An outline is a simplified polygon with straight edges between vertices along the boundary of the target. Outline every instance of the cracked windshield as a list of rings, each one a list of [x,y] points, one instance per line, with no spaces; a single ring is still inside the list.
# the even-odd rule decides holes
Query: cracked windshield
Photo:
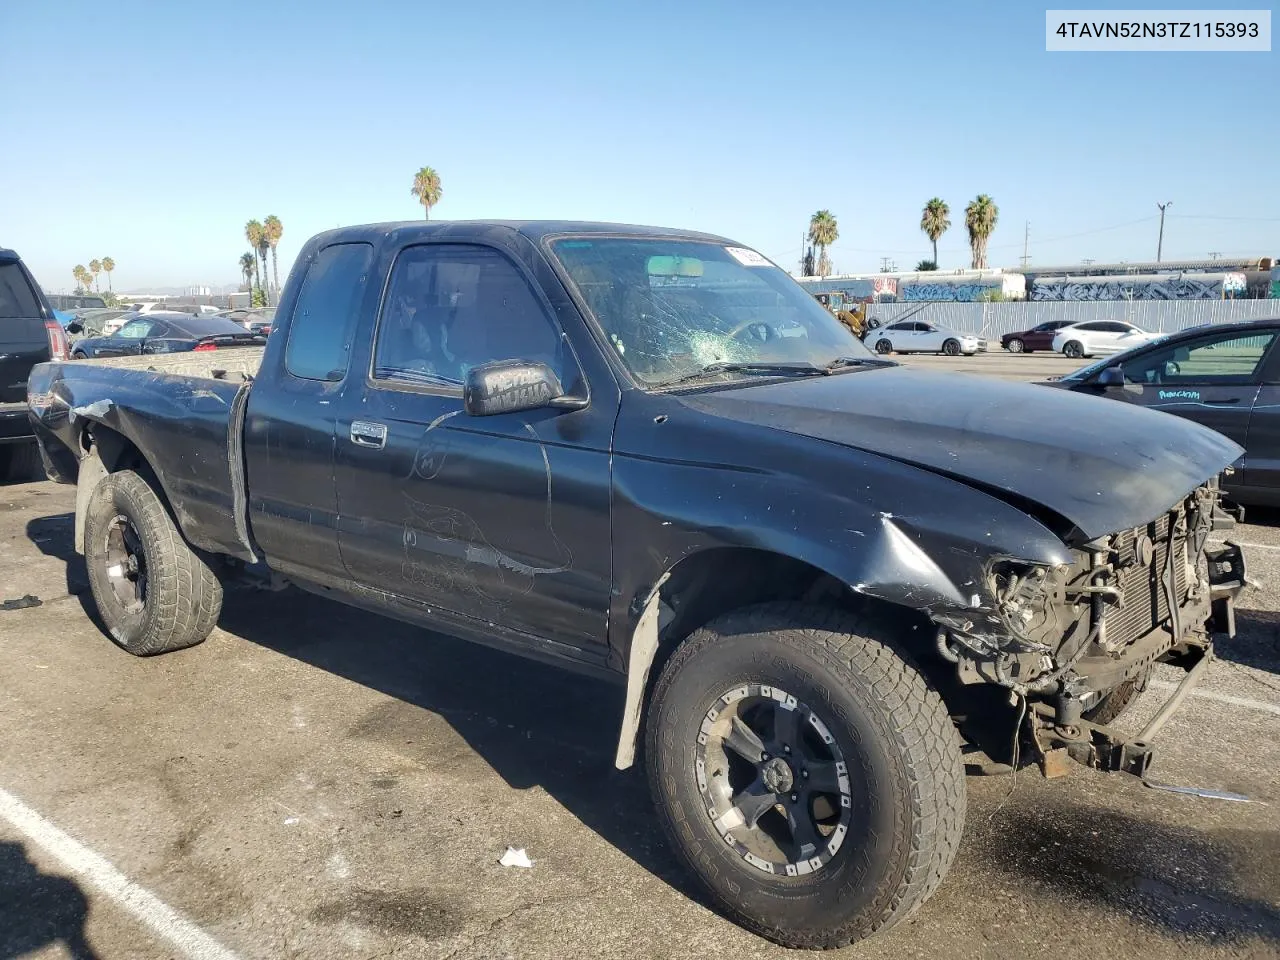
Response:
[[[871,353],[835,318],[779,268],[753,250],[709,242],[596,238],[558,240],[551,247],[627,368],[645,386],[661,386],[710,368],[731,377],[744,374],[738,365],[779,365],[770,371],[782,374],[793,364],[798,372],[826,367],[844,358],[872,361]]]

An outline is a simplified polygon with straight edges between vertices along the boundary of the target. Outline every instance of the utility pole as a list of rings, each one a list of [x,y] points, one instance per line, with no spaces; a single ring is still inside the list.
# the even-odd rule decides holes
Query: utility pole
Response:
[[[1029,260],[1029,221],[1027,221],[1025,225],[1024,236],[1024,252],[1021,258],[1021,263],[1024,268],[1028,266]]]
[[[1088,266],[1094,263],[1096,259],[1090,258],[1081,259],[1081,263],[1086,266]]]
[[[1157,203],[1160,213],[1160,223],[1158,241],[1158,245],[1156,263],[1161,262],[1162,249],[1163,229],[1166,208],[1173,203],[1169,201],[1165,203]]]
[[[1209,251],[1208,255],[1210,259],[1215,261],[1219,259],[1223,254],[1219,251]]]

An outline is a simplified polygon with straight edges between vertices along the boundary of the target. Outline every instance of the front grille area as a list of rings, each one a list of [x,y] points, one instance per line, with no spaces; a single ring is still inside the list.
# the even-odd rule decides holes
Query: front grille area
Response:
[[[1169,605],[1163,581],[1168,554],[1170,524],[1177,521],[1179,514],[1167,513],[1156,521],[1116,536],[1113,556],[1118,572],[1117,580],[1123,599],[1119,608],[1111,607],[1106,614],[1107,644],[1114,647],[1137,639],[1169,620]],[[1177,601],[1180,606],[1188,594],[1185,525],[1179,525],[1174,541],[1173,579]],[[1144,564],[1138,547],[1144,539],[1150,539],[1152,547],[1150,561]]]

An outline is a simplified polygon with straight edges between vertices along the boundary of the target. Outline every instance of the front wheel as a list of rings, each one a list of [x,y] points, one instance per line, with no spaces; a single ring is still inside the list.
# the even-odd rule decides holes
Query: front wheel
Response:
[[[830,609],[783,603],[748,608],[722,616],[686,639],[669,660],[655,688],[646,729],[646,764],[659,818],[671,843],[723,912],[745,927],[786,947],[835,948],[860,940],[909,916],[938,886],[954,858],[963,827],[966,797],[958,738],[940,696],[872,623]]]
[[[1016,338],[1009,341],[1006,345],[1006,349],[1008,352],[1016,354],[1023,353],[1025,349],[1025,344],[1023,340]]]
[[[105,477],[95,488],[86,511],[85,558],[89,581],[101,620],[114,641],[131,654],[145,656],[184,648],[202,642],[216,626],[222,600],[222,586],[213,571],[183,540],[160,497],[144,479],[133,471],[122,471]]]
[[[956,356],[960,354],[961,348],[959,341],[952,339],[947,339],[942,346],[942,354],[949,356]]]
[[[1072,359],[1079,359],[1083,357],[1084,353],[1082,345],[1079,341],[1071,340],[1066,343],[1063,348],[1063,353],[1065,357]]]
[[[877,354],[884,355],[890,354],[893,349],[891,342],[887,339],[879,339],[875,345],[875,350]]]

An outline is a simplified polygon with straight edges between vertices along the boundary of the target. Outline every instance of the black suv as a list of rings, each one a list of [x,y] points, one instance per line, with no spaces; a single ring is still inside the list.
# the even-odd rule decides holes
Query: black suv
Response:
[[[53,359],[67,359],[68,339],[42,291],[15,251],[0,247],[0,480],[33,480],[41,463],[27,412],[27,381],[33,365]]]

